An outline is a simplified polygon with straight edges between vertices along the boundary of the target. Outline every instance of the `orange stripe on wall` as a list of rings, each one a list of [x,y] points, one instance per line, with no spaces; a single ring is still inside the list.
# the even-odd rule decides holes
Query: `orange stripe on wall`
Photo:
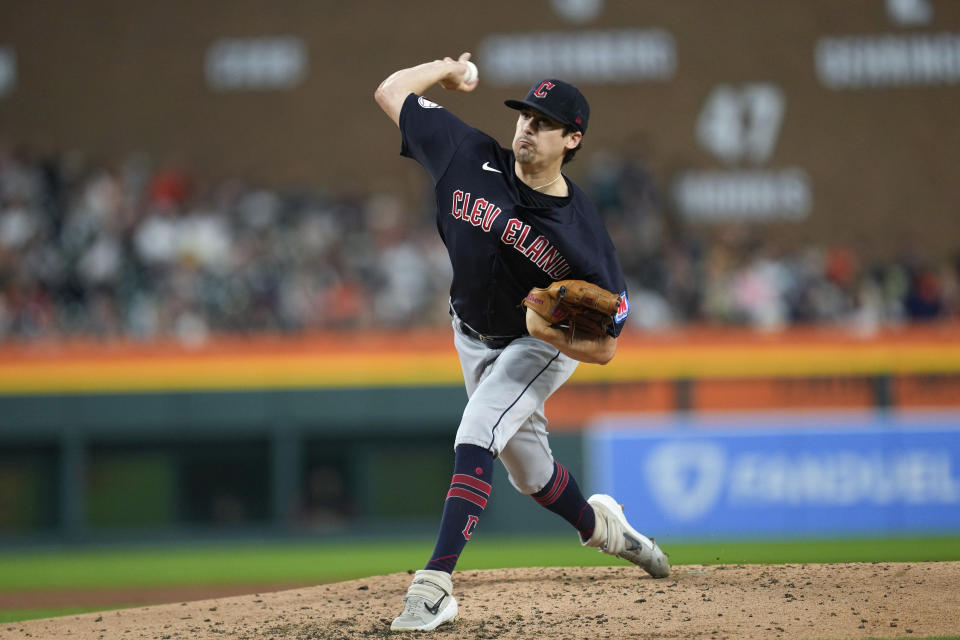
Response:
[[[0,394],[149,391],[290,389],[462,384],[461,370],[449,330],[403,333],[327,334],[293,337],[218,338],[196,349],[168,341],[143,344],[124,342],[97,342],[39,343],[0,347]],[[897,374],[917,375],[960,373],[960,325],[938,325],[884,333],[864,339],[838,330],[794,330],[770,335],[738,330],[702,329],[651,335],[626,333],[621,337],[616,358],[607,366],[582,365],[572,379],[584,383],[644,381],[683,378],[736,378]]]
[[[170,357],[112,360],[77,360],[0,365],[0,391],[5,393],[192,390],[261,389],[329,387],[355,387],[391,385],[443,385],[460,381],[460,367],[455,355],[386,353],[373,359],[341,354],[256,356]]]

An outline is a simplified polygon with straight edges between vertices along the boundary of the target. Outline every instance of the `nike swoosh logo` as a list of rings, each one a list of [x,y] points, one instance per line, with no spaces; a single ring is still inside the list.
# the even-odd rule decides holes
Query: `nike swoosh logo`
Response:
[[[445,593],[435,604],[433,607],[430,606],[425,603],[424,604],[425,609],[433,615],[437,615],[441,604],[447,595]]]
[[[502,171],[499,170],[490,166],[488,162],[483,162],[485,163],[481,166],[483,170],[502,174]]]

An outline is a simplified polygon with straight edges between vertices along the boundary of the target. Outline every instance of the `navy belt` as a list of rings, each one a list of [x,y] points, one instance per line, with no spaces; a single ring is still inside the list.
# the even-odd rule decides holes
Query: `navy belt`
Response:
[[[488,347],[492,349],[502,349],[518,338],[522,337],[521,335],[509,336],[488,336],[476,331],[460,319],[459,324],[460,330],[467,335],[481,341]]]

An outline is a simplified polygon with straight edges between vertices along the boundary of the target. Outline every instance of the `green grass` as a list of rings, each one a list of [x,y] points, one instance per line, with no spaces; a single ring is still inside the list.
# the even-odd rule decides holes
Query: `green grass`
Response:
[[[432,549],[432,539],[418,542],[376,542],[232,544],[146,548],[22,551],[0,551],[0,593],[50,590],[164,587],[191,585],[258,585],[331,582],[421,568]],[[960,560],[960,538],[948,538],[775,542],[730,542],[665,544],[673,565],[700,564],[813,563],[890,561],[904,562]],[[579,547],[571,537],[525,538],[492,537],[484,539],[479,536],[467,547],[458,566],[460,570],[531,566],[601,566],[622,564],[618,559]],[[80,611],[75,609],[0,611],[0,622],[66,614]]]
[[[228,544],[212,546],[174,546],[147,548],[0,552],[0,592],[26,590],[313,582],[330,582],[421,568],[432,547],[432,540],[419,542],[372,542]],[[734,564],[960,560],[960,538],[925,538],[827,541],[685,543],[664,545],[674,564]],[[485,539],[479,537],[466,548],[458,566],[460,570],[531,566],[600,566],[621,564],[619,560],[578,546],[569,536],[538,538],[493,537]]]

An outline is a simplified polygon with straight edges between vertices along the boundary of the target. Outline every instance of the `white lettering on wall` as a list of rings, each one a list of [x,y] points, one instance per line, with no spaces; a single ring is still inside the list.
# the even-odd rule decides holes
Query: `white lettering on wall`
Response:
[[[950,33],[935,34],[826,37],[817,42],[815,50],[816,73],[821,83],[832,90],[946,85],[960,83],[960,34]]]
[[[206,76],[209,86],[217,90],[226,91],[249,90],[275,90],[290,89],[298,85],[306,76],[308,63],[306,45],[300,38],[292,36],[216,40],[209,48],[206,57]]]
[[[582,81],[593,83],[619,83],[670,79],[674,75],[676,67],[676,52],[673,36],[663,29],[629,30],[603,30],[562,33],[527,33],[490,35],[480,43],[478,60],[482,60],[486,80],[492,84],[501,85],[516,83],[528,84],[532,78],[559,77],[575,82]]]
[[[781,169],[736,169],[744,164],[760,165],[767,162],[773,156],[786,109],[784,92],[778,86],[768,83],[747,83],[742,85],[720,84],[714,87],[708,95],[698,116],[695,131],[699,144],[730,168],[724,169],[680,171],[672,180],[672,195],[678,209],[685,218],[701,222],[742,221],[760,222],[778,220],[799,221],[808,217],[812,208],[812,195],[809,176],[803,169],[794,167]]]
[[[827,453],[753,451],[731,454],[721,445],[709,442],[667,442],[651,450],[644,466],[645,478],[651,489],[650,494],[666,514],[677,521],[693,521],[725,505],[740,508],[786,507],[791,508],[841,507],[858,505],[897,506],[947,505],[960,507],[960,469],[955,468],[951,452],[925,448],[910,448],[893,452],[841,449]]]
[[[681,172],[675,179],[672,188],[672,195],[678,207],[685,217],[692,220],[707,221],[736,220],[748,221],[781,220],[800,221],[808,216],[812,207],[810,179],[805,171],[799,168],[788,168],[779,170],[752,170],[732,171],[714,170]]]
[[[711,92],[698,117],[696,129],[698,142],[705,148],[721,159],[729,163],[746,161],[761,163],[769,159],[775,147],[785,109],[783,92],[775,84],[757,83],[737,87],[725,84],[718,85]]]
[[[960,480],[956,476],[949,453],[940,451],[916,449],[893,455],[873,454],[854,451],[838,451],[827,455],[747,454],[740,456],[732,466],[729,489],[729,501],[734,504],[763,505],[767,504],[840,506],[858,504],[891,505],[960,504]]]

